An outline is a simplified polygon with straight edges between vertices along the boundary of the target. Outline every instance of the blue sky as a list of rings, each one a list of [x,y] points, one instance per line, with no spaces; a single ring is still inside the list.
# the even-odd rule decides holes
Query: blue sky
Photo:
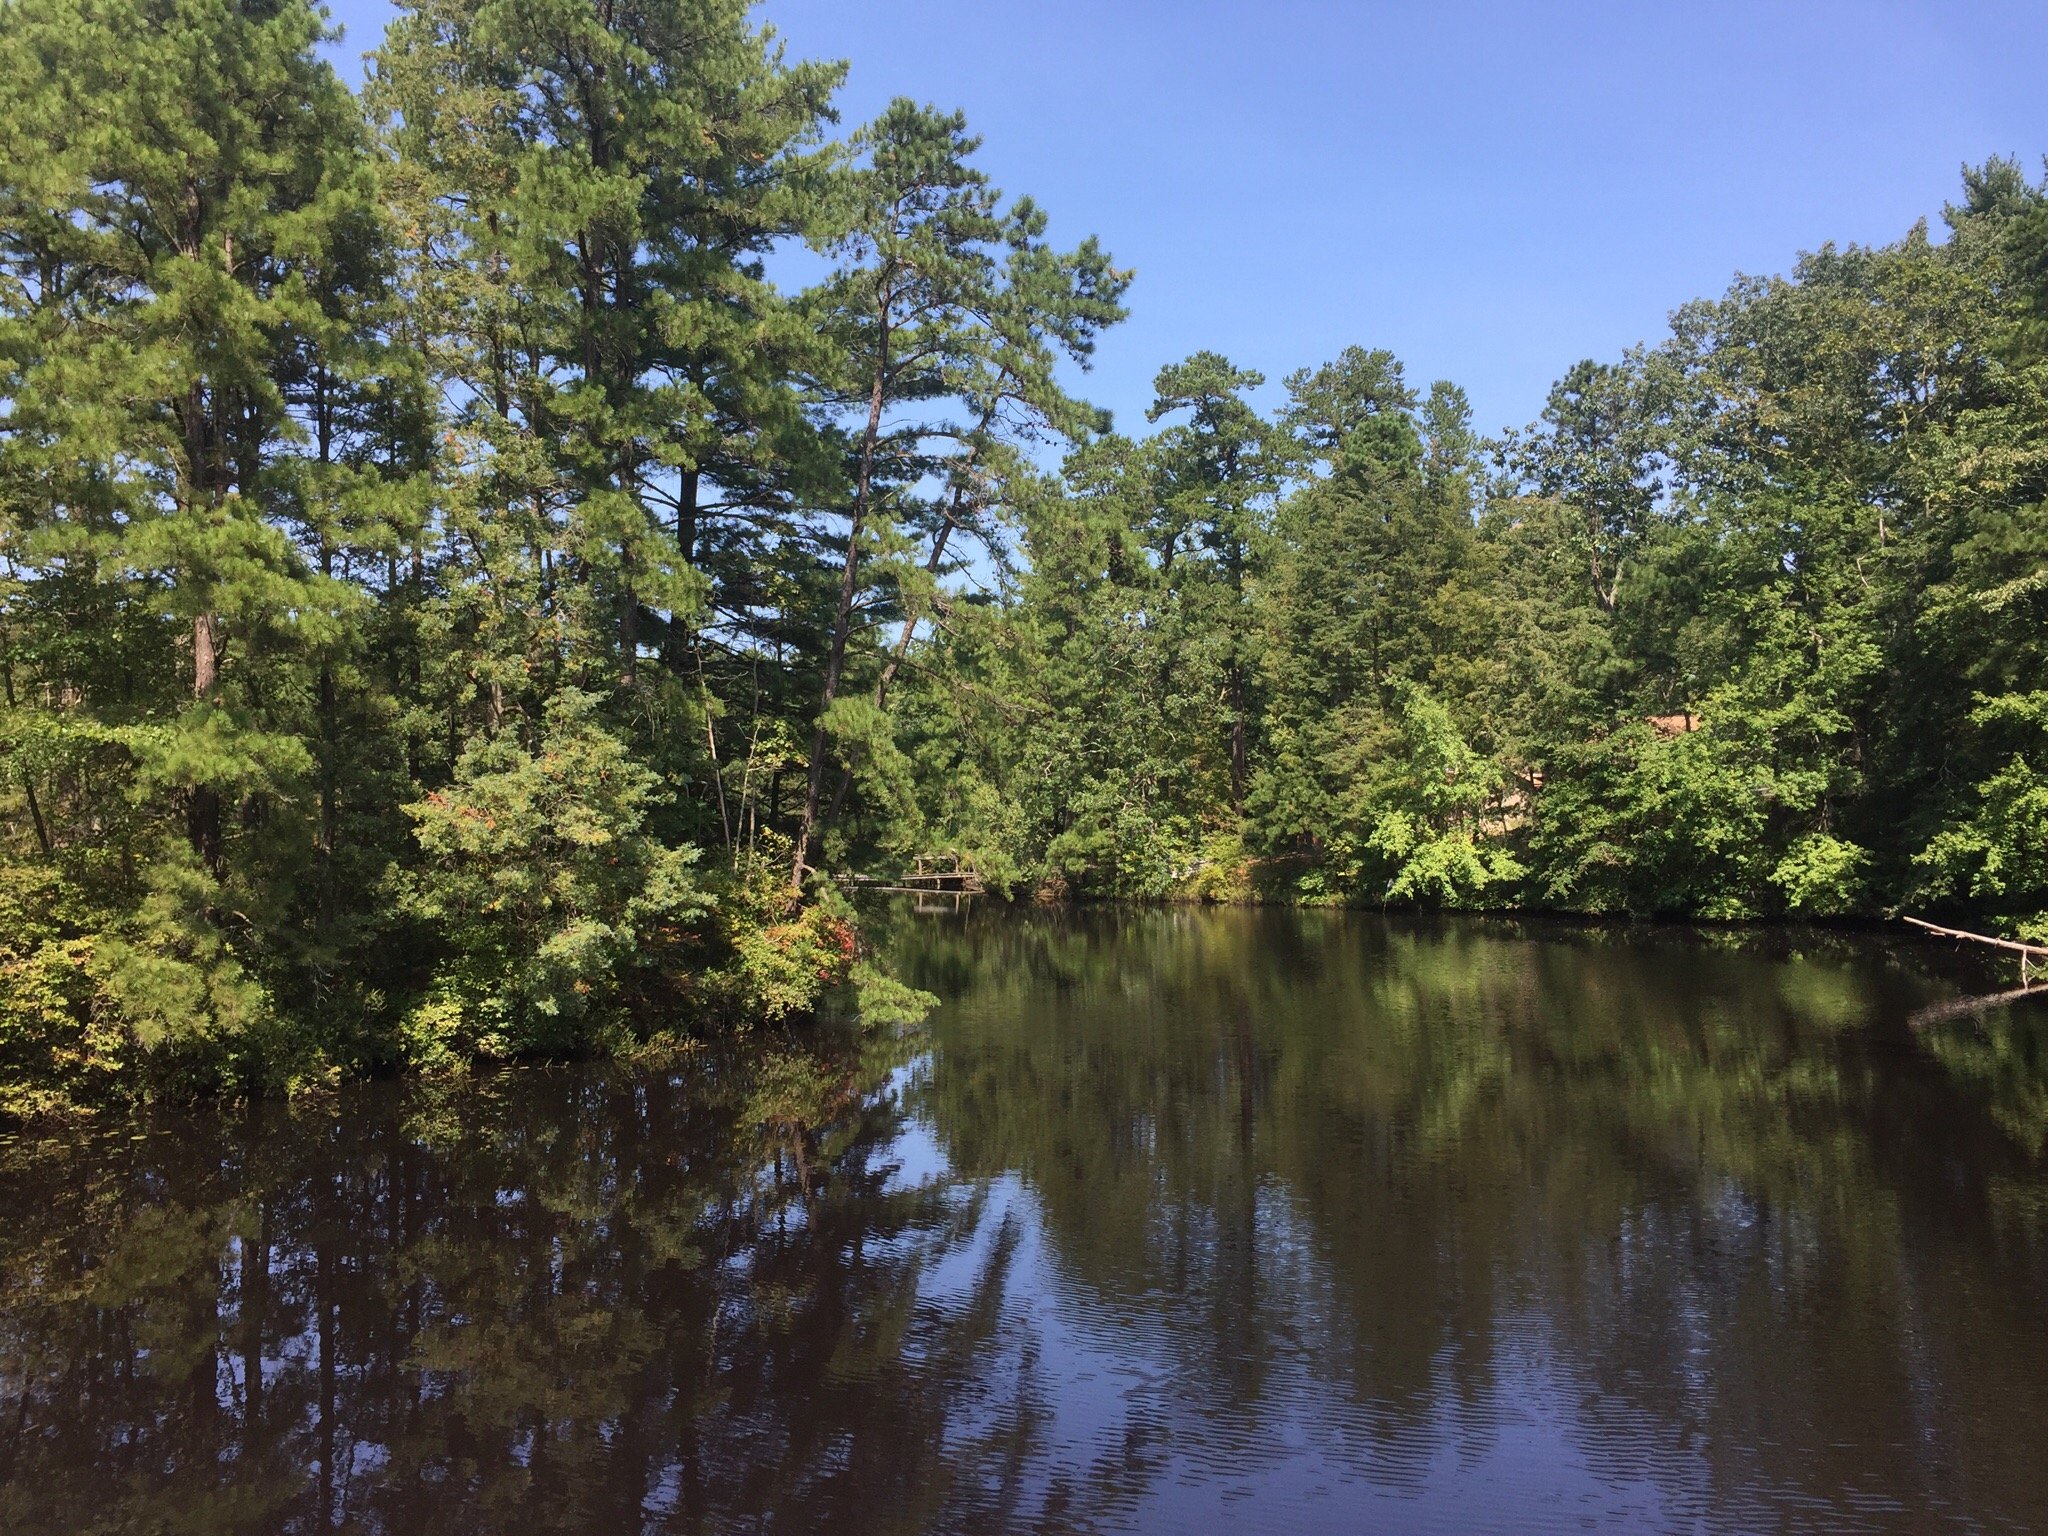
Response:
[[[1551,381],[1574,361],[1658,337],[1671,307],[1722,289],[1735,272],[1775,272],[1818,243],[1891,240],[1956,193],[1961,163],[2016,153],[2034,174],[2048,150],[2048,5],[1991,0],[1570,3],[1172,0],[767,0],[756,14],[779,30],[793,55],[851,60],[841,113],[851,125],[899,93],[963,110],[987,141],[982,161],[1003,188],[1036,197],[1066,241],[1091,232],[1137,274],[1130,321],[1105,338],[1085,392],[1137,429],[1159,365],[1206,346],[1278,379],[1355,343],[1393,348],[1418,384],[1446,376],[1466,386],[1484,431],[1532,419]],[[350,57],[373,46],[390,8],[381,0],[334,0]]]

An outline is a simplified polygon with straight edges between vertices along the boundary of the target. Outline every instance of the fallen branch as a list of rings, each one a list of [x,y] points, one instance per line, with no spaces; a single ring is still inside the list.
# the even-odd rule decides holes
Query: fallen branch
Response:
[[[1941,936],[1977,942],[2012,950],[2035,959],[2048,960],[2048,946],[1943,927],[1923,920],[1907,916],[1900,919],[1906,923]]]
[[[1940,936],[1985,944],[2017,952],[2020,956],[2020,976],[2023,987],[2027,985],[2033,965],[2037,962],[2048,963],[2048,946],[2041,945],[1945,927],[1905,915],[1901,920],[1908,924]]]

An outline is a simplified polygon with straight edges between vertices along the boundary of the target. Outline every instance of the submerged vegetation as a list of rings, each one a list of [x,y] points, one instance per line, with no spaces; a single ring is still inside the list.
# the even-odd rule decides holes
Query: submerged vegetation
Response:
[[[1485,440],[1454,384],[1411,387],[1395,357],[1355,346],[1289,377],[1277,412],[1255,403],[1263,379],[1208,351],[1161,370],[1146,436],[1123,435],[1068,389],[1131,282],[1092,239],[1062,249],[1039,208],[989,185],[963,119],[904,101],[842,133],[831,106],[839,67],[789,61],[738,0],[408,0],[353,95],[321,58],[325,21],[306,0],[16,0],[0,17],[0,1116],[155,1091],[319,1083],[349,1072],[627,1049],[654,1034],[908,1003],[868,962],[832,872],[950,854],[1005,892],[1772,917],[1932,911],[2048,938],[2048,191],[2001,160],[1967,173],[1942,237],[1818,253],[1674,313],[1667,341],[1567,373],[1536,425]],[[824,258],[820,281],[778,282],[795,246]]]

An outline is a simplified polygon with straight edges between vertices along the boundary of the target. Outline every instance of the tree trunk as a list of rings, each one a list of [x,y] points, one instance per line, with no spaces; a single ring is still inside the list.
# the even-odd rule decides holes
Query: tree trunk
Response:
[[[674,539],[679,563],[684,567],[693,566],[697,533],[700,472],[692,468],[679,474],[674,525]],[[685,643],[690,636],[679,615],[671,610],[659,647],[661,666],[672,675],[681,677],[697,647]],[[702,667],[700,655],[697,659],[697,670],[701,673]]]
[[[39,801],[33,780],[25,774],[24,781],[26,799],[38,845],[45,860],[53,856],[53,843]]]
[[[621,564],[621,589],[618,600],[618,644],[620,653],[619,684],[622,689],[631,690],[637,685],[638,637],[638,600],[632,577],[631,555],[622,551]]]
[[[913,608],[905,617],[896,642],[878,679],[874,693],[874,703],[878,712],[885,708],[888,690],[899,673],[921,617]],[[956,478],[949,508],[937,532],[925,567],[927,574],[935,578],[942,565],[951,532],[958,525],[965,497],[962,483]],[[849,761],[844,767],[829,807],[822,818],[822,825],[828,825],[838,817],[850,790],[854,765]],[[995,412],[992,406],[979,421],[975,446],[970,449],[958,473],[965,475],[971,472],[980,450],[979,434],[987,431],[993,423]]]
[[[26,800],[39,848],[46,859],[53,857],[53,843],[41,808],[32,773],[25,770],[22,777]],[[12,665],[0,665],[0,684],[4,684],[4,696],[9,709],[17,708]]]
[[[331,860],[335,852],[338,833],[338,792],[336,762],[339,749],[338,695],[332,666],[323,662],[318,681],[323,760],[320,767],[320,821],[319,844],[322,853]]]
[[[194,617],[192,632],[194,671],[192,693],[195,700],[205,700],[213,694],[218,678],[217,615],[206,613]]]
[[[224,875],[221,824],[221,804],[219,794],[209,785],[196,785],[190,790],[187,803],[188,840],[205,867],[218,879]],[[217,616],[207,613],[194,617],[192,632],[194,662],[193,695],[196,702],[210,699],[216,688],[218,676]]]
[[[852,513],[819,712],[812,739],[803,803],[793,855],[790,881],[791,889],[800,893],[815,852],[815,843],[820,829],[827,746],[826,718],[839,693],[858,582],[859,541],[869,509],[873,472],[889,372],[889,294],[885,286],[879,309],[881,320],[876,363],[871,386],[870,409],[862,445]]]
[[[1233,663],[1228,672],[1228,690],[1231,715],[1230,766],[1234,810],[1241,816],[1244,810],[1248,775],[1248,746],[1243,679],[1241,669]]]
[[[914,611],[906,615],[894,647],[876,683],[874,701],[878,712],[885,707],[888,690],[899,672],[912,640],[920,616]],[[822,822],[827,825],[837,818],[849,793],[854,765],[850,760],[843,768],[837,787]],[[954,524],[953,515],[938,531],[926,567],[928,573],[935,575],[942,562],[944,551]],[[959,499],[956,494],[954,513],[957,514]]]

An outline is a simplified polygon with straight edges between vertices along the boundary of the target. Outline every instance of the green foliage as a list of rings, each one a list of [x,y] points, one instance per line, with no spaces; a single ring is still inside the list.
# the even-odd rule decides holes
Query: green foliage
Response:
[[[647,832],[647,816],[660,782],[597,717],[597,697],[569,688],[550,700],[530,750],[510,730],[472,742],[457,761],[452,784],[406,807],[425,858],[417,869],[396,877],[399,906],[441,935],[449,956],[439,970],[441,997],[460,998],[466,1024],[477,1043],[517,1054],[569,1050],[585,1043],[582,1020],[618,996],[634,967],[658,968],[709,903],[693,872],[697,849],[665,847]]]
[[[1789,910],[1800,915],[1831,916],[1854,911],[1859,907],[1861,890],[1868,862],[1866,851],[1823,833],[1812,833],[1798,839],[1772,872],[1771,882],[1782,890]]]
[[[731,1004],[747,1015],[777,1021],[814,1011],[830,989],[848,978],[857,953],[856,933],[847,913],[823,901],[800,909],[792,908],[782,920],[764,925],[748,924],[735,934],[736,962],[726,982],[731,988]]]
[[[2010,755],[1973,788],[1965,802],[1914,861],[1924,873],[1926,895],[1941,901],[1974,903],[2005,918],[2017,932],[2037,937],[2048,924],[2048,692],[1980,697],[1969,718],[1975,726],[2006,747]]]
[[[1763,876],[1759,865],[1766,811],[1739,758],[1710,727],[1668,740],[1640,724],[1556,755],[1555,775],[1539,796],[1529,838],[1530,859],[1545,904],[1587,912],[1692,913],[1717,918],[1754,917]]]
[[[734,0],[413,0],[399,9],[357,101],[320,55],[331,29],[310,0],[23,0],[0,17],[0,879],[49,899],[0,956],[0,1114],[35,1113],[143,1092],[298,1087],[393,1063],[450,1072],[475,1059],[599,1050],[714,1022],[817,1013],[849,980],[844,914],[759,890],[763,861],[833,824],[833,853],[922,850],[917,772],[884,705],[891,661],[870,629],[843,625],[829,687],[821,648],[842,548],[873,557],[852,602],[910,616],[943,607],[947,533],[993,533],[1019,460],[1014,427],[1086,434],[1097,419],[1052,382],[1057,358],[1084,357],[1127,281],[1092,242],[1057,252],[1028,199],[1006,204],[964,163],[974,144],[958,121],[900,106],[848,146],[823,141],[841,65],[792,63]],[[865,300],[912,275],[889,356],[925,359],[899,395],[933,413],[929,432],[850,443],[877,334]],[[800,239],[836,252],[844,270],[808,294],[778,289],[761,258]],[[882,228],[896,198],[946,184],[958,195],[932,216]],[[860,476],[891,510],[834,544]],[[847,782],[807,808],[791,783]]]
[[[1390,353],[1359,347],[1289,377],[1283,409],[1265,418],[1245,398],[1258,380],[1209,352],[1161,372],[1151,440],[1108,439],[1076,452],[1024,522],[1026,569],[1000,609],[1009,651],[955,645],[947,657],[999,703],[950,709],[952,721],[1006,719],[975,771],[1010,803],[1008,864],[1087,894],[1506,906],[1740,918],[1871,916],[1929,902],[2021,930],[2046,922],[2039,767],[2048,757],[2032,701],[2048,654],[2048,354],[2042,351],[2044,194],[2013,165],[1971,171],[1942,243],[1919,227],[1891,246],[1814,251],[1784,278],[1740,279],[1722,298],[1682,306],[1664,342],[1569,370],[1532,426],[1481,444],[1454,385],[1414,390]],[[1251,857],[1241,878],[1204,848],[1236,841]]]
[[[52,872],[12,864],[0,870],[0,1117],[24,1118],[61,1111],[100,1095],[130,1067],[131,1044],[125,1030],[109,1026],[113,1011],[99,993],[90,969],[94,945],[86,938],[63,938],[67,893]]]
[[[1927,902],[2026,932],[2048,927],[2043,676],[2048,674],[2048,196],[2005,161],[1969,172],[1945,238],[1811,252],[1793,270],[1678,309],[1664,342],[1568,370],[1532,426],[1482,442],[1455,384],[1412,385],[1392,353],[1358,346],[1288,376],[1278,411],[1257,404],[1263,378],[1206,349],[1159,370],[1145,438],[1123,436],[1069,389],[1131,283],[1095,240],[1053,246],[1045,211],[992,185],[964,119],[905,101],[828,141],[840,65],[791,63],[738,0],[406,0],[355,99],[320,55],[330,30],[310,0],[21,0],[0,10],[0,893],[0,1114],[157,1092],[316,1086],[349,1071],[627,1048],[710,1024],[918,1007],[874,969],[827,875],[950,857],[1002,894],[1572,908],[1735,917],[1867,915]],[[813,287],[781,287],[767,257],[805,242],[830,265]]]
[[[1253,894],[1253,874],[1250,857],[1241,835],[1231,829],[1209,833],[1202,839],[1196,864],[1192,874],[1181,887],[1180,894],[1197,901],[1223,903],[1242,903]]]
[[[941,1000],[934,994],[909,985],[886,968],[871,960],[856,959],[848,972],[844,996],[845,1012],[869,1027],[906,1029],[921,1022]]]
[[[1447,907],[1483,906],[1490,891],[1514,885],[1523,869],[1505,848],[1484,838],[1484,820],[1502,785],[1498,766],[1468,746],[1447,708],[1420,686],[1408,685],[1399,696],[1395,740],[1360,769],[1339,813],[1339,830],[1332,839],[1334,857],[1364,892],[1395,902]]]
[[[140,899],[130,919],[94,947],[93,970],[105,993],[129,1021],[137,1042],[146,1049],[171,1041],[223,1041],[248,1034],[268,1016],[271,1001],[260,981],[250,974],[237,951],[233,927],[216,919],[216,884],[191,850],[169,844],[143,875]]]

